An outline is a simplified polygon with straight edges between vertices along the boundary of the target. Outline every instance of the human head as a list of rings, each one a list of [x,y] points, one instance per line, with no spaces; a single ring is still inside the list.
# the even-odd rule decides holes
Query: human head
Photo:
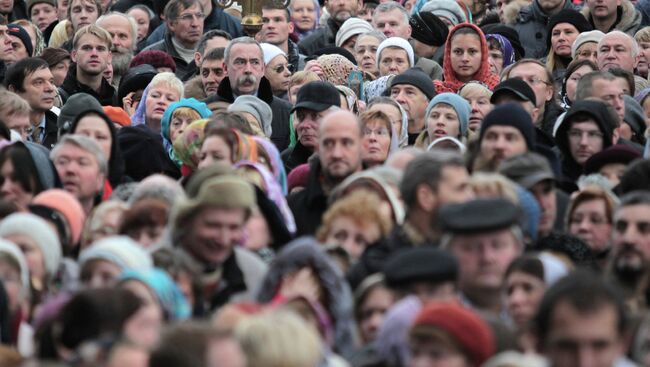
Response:
[[[376,76],[379,75],[379,71],[378,64],[376,59],[378,46],[387,38],[382,33],[375,31],[371,31],[363,34],[359,34],[354,45],[354,54],[358,66],[364,71]]]
[[[574,60],[588,59],[592,61],[593,63],[597,63],[597,56],[598,44],[599,42],[605,34],[598,30],[591,31],[580,33],[576,39],[571,47],[571,55]]]
[[[225,54],[224,65],[234,93],[237,95],[250,94],[255,94],[258,90],[261,79],[264,75],[264,54],[262,48],[253,38],[247,37],[241,37],[232,40],[225,50]]]
[[[388,2],[378,5],[375,9],[373,15],[373,27],[384,34],[387,37],[399,37],[408,40],[411,35],[411,27],[409,24],[409,14],[406,9],[398,3],[394,2]]]
[[[184,86],[180,80],[174,73],[168,72],[162,72],[153,77],[147,88],[148,92],[141,102],[144,104],[144,114],[147,125],[154,127],[162,120],[164,113],[172,102],[178,101],[184,98]]]
[[[620,84],[616,83],[616,77],[610,73],[605,71],[596,71],[583,75],[578,82],[576,93],[576,101],[581,100],[585,100],[591,97],[595,97],[606,103],[614,109],[618,117],[619,123],[623,122],[625,114],[625,103],[623,98],[624,92]]]
[[[406,71],[392,79],[390,89],[390,97],[396,100],[402,106],[409,116],[409,125],[414,124],[419,124],[424,122],[426,108],[429,102],[435,95],[435,89],[431,80],[426,74],[419,69],[415,68]]]
[[[72,61],[77,64],[77,72],[81,72],[88,75],[94,76],[101,75],[112,61],[112,51],[113,46],[110,34],[104,29],[95,25],[88,25],[78,30],[73,39],[73,49],[71,53]]]
[[[579,191],[576,195],[572,196],[571,200],[567,209],[565,225],[569,233],[581,239],[586,242],[595,254],[602,254],[610,249],[610,242],[613,225],[613,218],[614,210],[617,204],[617,200],[613,194],[603,189],[596,186],[590,186]]]
[[[598,43],[597,57],[599,69],[603,71],[608,71],[609,69],[617,67],[628,71],[633,72],[637,62],[637,57],[639,53],[639,47],[635,40],[629,35],[620,31],[611,31],[604,36]]]
[[[362,146],[361,142],[362,134],[360,124],[357,117],[351,112],[344,110],[339,110],[331,113],[324,117],[320,124],[318,134],[318,150],[322,171],[326,179],[334,183],[339,183],[351,174],[361,170],[362,162],[361,154],[362,152]]]
[[[291,21],[290,17],[290,13],[288,9],[276,2],[266,2],[262,7],[262,19],[263,23],[261,32],[262,36],[262,41],[268,43],[278,46],[284,46],[288,40],[290,35],[294,30],[294,25]]]
[[[517,104],[513,103],[507,103],[496,107],[489,113],[485,117],[480,129],[479,142],[481,157],[492,164],[498,165],[503,159],[529,151],[534,147],[535,135],[534,128],[531,117],[524,109]]]
[[[616,16],[619,7],[621,6],[622,2],[621,0],[613,0],[601,1],[593,0],[589,0],[585,2],[588,9],[591,17],[600,21],[608,20]]]
[[[363,1],[359,0],[337,0],[333,1],[328,1],[325,5],[330,15],[331,19],[335,21],[337,24],[341,24],[351,17],[356,16],[361,9],[363,5]]]
[[[648,222],[647,216],[650,212],[650,194],[646,191],[633,191],[621,197],[621,201],[614,213],[612,240],[612,267],[614,275],[633,284],[637,283],[643,274],[647,273],[650,260],[650,237],[644,229]]]
[[[506,79],[517,77],[526,81],[536,94],[536,100],[535,107],[542,109],[547,102],[551,101],[554,95],[553,80],[551,73],[547,70],[545,65],[537,60],[533,59],[521,59],[511,66],[506,76]]]
[[[171,0],[165,7],[164,12],[166,24],[169,30],[176,40],[186,48],[195,49],[202,36],[205,16],[203,6],[199,0]]]
[[[486,34],[486,40],[488,44],[488,50],[489,56],[488,61],[490,65],[490,71],[496,75],[501,75],[502,70],[515,62],[515,52],[510,41],[504,36],[497,34]]]
[[[20,60],[25,58],[30,57],[34,54],[34,49],[31,37],[25,28],[17,24],[9,24],[7,29],[7,33],[12,42],[12,46],[14,51],[11,55],[11,58],[6,61],[7,64],[10,65]]]
[[[0,93],[0,113],[4,116],[3,121],[9,129],[11,129],[19,133],[23,141],[26,141],[31,127],[31,123],[29,120],[29,115],[31,111],[31,107],[27,101],[15,93],[3,89]]]
[[[314,0],[294,0],[290,2],[291,19],[299,33],[306,34],[318,27],[320,15],[320,6],[318,1]]]
[[[582,76],[590,72],[597,71],[598,69],[597,65],[589,59],[574,59],[567,67],[563,81],[561,94],[563,101],[569,105],[576,100],[576,95],[578,83]]]
[[[56,177],[51,168],[51,164],[47,159],[47,152],[44,151],[42,146],[29,142],[17,143],[4,147],[0,152],[0,175],[2,178],[2,184],[0,188],[0,195],[3,200],[15,204],[18,208],[25,209],[32,199],[36,195],[42,191],[53,187],[56,181]]]
[[[532,88],[524,81],[518,78],[511,78],[503,81],[496,86],[490,100],[495,105],[499,105],[513,102],[519,104],[524,110],[530,114],[532,120],[536,122],[539,112],[539,108],[536,107],[536,95]]]
[[[48,65],[44,60],[37,58],[27,58],[17,62],[6,71],[4,83],[8,90],[14,92],[27,101],[33,111],[45,112],[52,108],[56,91],[52,74],[49,69]]]
[[[398,37],[392,37],[386,39],[379,44],[376,55],[377,67],[378,67],[380,76],[392,74],[398,75],[414,65],[414,52],[410,44],[405,39]]]
[[[444,0],[442,1],[428,2],[421,8],[420,12],[431,12],[442,20],[450,29],[459,24],[467,22],[467,18],[466,14],[458,3],[452,0]]]
[[[381,111],[377,110],[364,112],[360,117],[363,136],[362,140],[363,154],[362,158],[364,163],[368,167],[384,163],[393,148],[397,143],[397,138],[392,136],[395,134],[390,117]],[[395,144],[392,143],[394,139]]]
[[[491,103],[491,99],[493,92],[485,86],[480,83],[473,83],[471,82],[466,84],[458,91],[458,95],[466,99],[470,105],[471,111],[468,123],[468,129],[473,133],[477,132],[485,116],[492,110],[493,106]]]
[[[216,48],[207,52],[204,56],[200,65],[200,74],[204,92],[209,96],[216,93],[219,85],[226,75],[223,65],[225,48]]]
[[[70,20],[74,33],[85,26],[93,24],[103,12],[101,2],[101,0],[71,0],[67,8],[68,16],[66,18]]]
[[[288,87],[290,82],[289,78],[292,72],[292,67],[285,52],[277,46],[267,43],[262,43],[261,45],[264,56],[265,73],[264,75],[271,85],[271,88],[274,95],[278,96],[282,96],[288,92]]]
[[[425,114],[425,126],[431,141],[446,136],[450,136],[456,138],[461,138],[466,136],[468,130],[469,116],[472,110],[468,102],[463,98],[454,93],[443,93],[435,96],[428,105]]]
[[[602,175],[611,183],[613,187],[619,184],[620,180],[629,164],[641,157],[641,154],[633,148],[622,144],[616,144],[597,153],[590,157],[585,164],[585,175],[598,174]]]
[[[288,90],[288,99],[291,104],[295,104],[297,100],[297,94],[301,87],[309,82],[314,81],[319,81],[320,79],[316,73],[309,71],[298,71],[290,76],[290,82]]]
[[[478,74],[487,67],[488,59],[487,43],[483,32],[476,26],[466,23],[462,23],[450,30],[445,52],[450,58],[451,71],[454,78],[463,82],[467,82],[483,76]],[[448,68],[445,72],[449,72]]]
[[[48,63],[50,70],[55,78],[54,82],[57,87],[62,85],[71,63],[70,53],[64,49],[58,48],[45,48],[39,57],[43,59]]]
[[[44,32],[48,27],[51,24],[55,21],[58,20],[56,7],[57,7],[56,1],[52,0],[41,0],[39,1],[30,1],[27,8],[29,19],[38,27],[41,32]]]
[[[152,10],[148,6],[141,4],[136,4],[127,10],[125,13],[134,19],[137,25],[137,42],[139,42],[146,38],[150,34],[151,28],[151,22],[155,16]]]
[[[550,17],[547,27],[547,50],[553,51],[553,55],[564,57],[571,57],[572,46],[577,37],[583,32],[587,32],[593,29],[590,23],[586,20],[584,16],[577,11],[572,9],[562,9],[557,13]]]
[[[296,113],[297,122],[296,131],[298,139],[302,145],[312,150],[316,150],[318,144],[319,134],[319,127],[324,117],[340,106],[340,98],[338,90],[332,84],[318,80],[308,83],[302,86],[298,92],[297,100],[292,111]]]

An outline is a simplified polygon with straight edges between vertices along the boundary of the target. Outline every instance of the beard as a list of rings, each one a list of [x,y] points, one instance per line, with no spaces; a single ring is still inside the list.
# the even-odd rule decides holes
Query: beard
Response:
[[[616,252],[612,261],[612,271],[614,276],[623,284],[630,287],[635,287],[644,277],[650,268],[650,265],[641,253],[632,246],[624,244],[620,250]]]
[[[132,50],[120,47],[116,47],[112,49],[113,55],[112,59],[113,73],[113,83],[118,85],[121,78],[129,69],[129,65],[133,57],[133,52]]]

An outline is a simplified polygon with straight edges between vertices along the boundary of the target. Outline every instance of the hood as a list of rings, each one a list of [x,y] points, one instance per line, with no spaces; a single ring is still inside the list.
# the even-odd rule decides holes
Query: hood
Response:
[[[37,171],[39,180],[43,189],[43,191],[54,188],[61,187],[59,176],[53,164],[49,158],[49,150],[42,145],[30,142],[17,142],[13,144],[23,145],[29,153],[33,161]]]

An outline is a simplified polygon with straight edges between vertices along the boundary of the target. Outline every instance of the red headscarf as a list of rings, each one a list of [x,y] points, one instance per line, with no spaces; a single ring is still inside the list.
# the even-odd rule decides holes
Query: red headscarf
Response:
[[[472,79],[484,83],[491,91],[499,82],[499,78],[490,72],[488,60],[488,46],[485,36],[479,27],[473,24],[467,23],[461,23],[454,27],[449,33],[445,46],[444,59],[446,62],[444,63],[443,74],[444,81],[435,80],[434,83],[437,93],[442,93],[447,92],[456,93],[466,83],[459,80],[451,65],[451,41],[455,33],[462,28],[472,28],[479,36],[481,47],[481,63],[479,69],[474,75]]]

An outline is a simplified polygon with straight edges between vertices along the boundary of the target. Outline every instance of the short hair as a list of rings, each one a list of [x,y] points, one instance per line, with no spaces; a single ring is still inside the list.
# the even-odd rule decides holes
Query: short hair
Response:
[[[605,204],[606,218],[609,224],[613,223],[613,213],[618,204],[618,199],[609,191],[594,185],[590,185],[579,191],[572,197],[566,212],[565,227],[568,229],[571,223],[571,218],[575,210],[583,203],[595,200],[602,200]]]
[[[602,37],[598,43],[597,50],[599,50],[602,43],[607,37],[611,35],[612,36],[616,35],[617,36],[621,36],[630,41],[632,49],[630,50],[632,58],[633,57],[634,58],[639,55],[640,49],[639,51],[639,46],[635,38],[629,35],[628,34],[618,30],[608,32],[604,37]]]
[[[289,89],[293,86],[298,85],[305,84],[312,81],[317,81],[321,80],[319,76],[314,72],[301,70],[302,71],[298,71],[290,76]]]
[[[390,12],[397,9],[401,12],[404,18],[404,24],[409,24],[409,14],[407,10],[401,5],[397,2],[388,2],[380,4],[376,7],[373,13],[372,21],[375,22],[376,16],[380,13],[385,13]]]
[[[252,44],[256,45],[259,49],[260,54],[262,63],[264,62],[264,53],[260,45],[254,38],[245,36],[244,37],[240,37],[233,39],[225,49],[224,58],[226,64],[228,64],[230,60],[231,48],[238,44]]]
[[[94,36],[98,38],[103,42],[107,44],[109,50],[113,49],[112,48],[112,38],[109,32],[105,30],[105,29],[93,24],[82,27],[83,28],[78,29],[73,38],[73,49],[76,50],[79,45],[80,39],[85,35],[89,34]]]
[[[78,0],[81,2],[91,3],[95,5],[97,9],[98,17],[102,15],[103,7],[102,9],[102,4],[101,0]],[[67,11],[67,19],[71,19],[71,13],[73,6],[72,6],[75,0],[70,0],[69,5]]]
[[[616,77],[625,79],[628,85],[630,96],[634,96],[635,94],[635,82],[634,75],[632,72],[619,68],[613,68],[609,70],[609,74],[610,73]]]
[[[487,98],[491,98],[493,93],[490,89],[480,82],[470,81],[462,86],[458,91],[458,95],[464,98],[467,98],[467,95],[473,92],[483,93]]]
[[[163,13],[166,21],[169,22],[176,21],[180,15],[182,11],[195,5],[198,4],[203,11],[203,5],[197,0],[170,0],[164,8]]]
[[[16,92],[25,92],[24,86],[24,82],[27,77],[38,70],[45,69],[49,69],[47,62],[40,58],[36,57],[29,57],[19,61],[7,69],[4,81],[4,84],[8,89],[11,85]]]
[[[437,191],[439,182],[441,181],[444,168],[452,166],[457,167],[464,167],[464,163],[462,158],[459,154],[448,151],[438,151],[434,152],[430,151],[417,155],[406,167],[400,187],[400,191],[407,210],[413,208],[417,203],[417,191],[420,185],[426,185],[432,189]]]
[[[623,207],[629,206],[642,205],[650,205],[650,191],[644,190],[637,190],[628,193],[621,197],[620,203],[617,210]]]
[[[118,16],[122,17],[128,21],[130,25],[131,29],[131,34],[133,42],[132,47],[135,51],[137,44],[137,34],[138,36],[137,28],[137,24],[134,18],[127,14],[119,12],[112,11],[102,15],[96,20],[95,24],[101,27],[101,23],[109,16]]]
[[[27,114],[31,112],[31,108],[28,102],[16,94],[3,88],[0,92],[0,113],[3,117],[10,116],[16,114]]]
[[[637,43],[644,42],[650,42],[650,26],[646,26],[638,30],[634,36],[634,38]]]
[[[593,97],[593,82],[599,79],[603,79],[611,82],[616,80],[616,77],[608,71],[593,71],[582,76],[578,82],[576,89],[576,101],[584,100],[590,97]]]
[[[552,72],[540,61],[536,59],[526,58],[514,62],[516,63],[509,65],[507,69],[502,72],[505,76],[505,79],[510,79],[510,74],[512,70],[524,64],[531,63],[540,66],[544,69],[547,80],[547,82],[551,84],[554,89],[553,77]]]
[[[358,35],[357,40],[361,39],[363,37],[372,37],[376,39],[381,43],[383,41],[387,39],[387,38],[382,32],[376,31],[372,31],[363,33]],[[355,44],[355,49],[356,47],[356,42]]]
[[[223,60],[224,58],[225,48],[221,47],[210,50],[207,54],[206,53],[203,57],[202,61],[209,60]]]
[[[54,67],[61,62],[66,59],[71,60],[70,53],[66,50],[62,48],[53,48],[47,47],[49,48],[45,48],[39,57],[45,60],[48,64],[50,68]]]
[[[291,21],[291,15],[289,9],[281,2],[277,0],[271,0],[273,1],[268,1],[263,3],[262,8],[262,12],[265,10],[283,10],[285,13],[286,17],[286,21],[289,22]]]
[[[152,88],[161,84],[165,84],[174,89],[177,90],[181,99],[184,98],[184,86],[182,82],[174,73],[168,72],[165,72],[156,74],[149,84],[149,87]]]
[[[230,41],[232,40],[232,36],[228,32],[218,29],[213,29],[203,34],[197,46],[196,52],[202,55],[204,54],[207,43],[210,40],[217,37],[221,37],[226,39]],[[203,56],[204,58],[207,56]]]
[[[60,152],[62,146],[68,144],[72,145],[93,155],[99,167],[100,172],[104,175],[107,175],[108,171],[108,165],[107,160],[102,150],[96,142],[90,138],[85,136],[73,134],[65,134],[54,147],[50,153],[50,160],[55,161]]]

